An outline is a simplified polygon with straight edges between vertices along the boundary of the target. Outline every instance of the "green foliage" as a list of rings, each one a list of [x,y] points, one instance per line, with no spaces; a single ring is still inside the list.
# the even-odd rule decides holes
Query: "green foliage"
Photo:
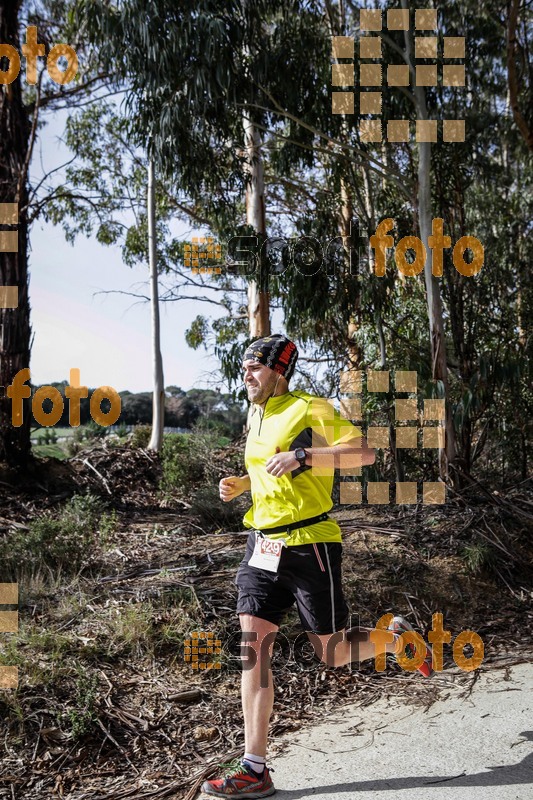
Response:
[[[483,542],[474,542],[464,547],[461,554],[468,571],[475,575],[479,575],[484,569],[489,568],[495,563],[495,554],[492,548],[487,544]]]
[[[88,733],[93,723],[96,719],[96,703],[98,696],[98,676],[94,673],[80,672],[79,676],[76,681],[74,697],[74,707],[70,708],[66,715],[71,727],[71,734],[74,740],[78,740]]]
[[[186,332],[185,339],[190,348],[197,350],[205,342],[208,330],[208,324],[206,318],[201,315],[197,315]]]
[[[84,565],[98,543],[98,526],[104,507],[102,501],[93,494],[72,496],[57,514],[47,513],[37,517],[30,522],[27,530],[15,528],[0,543],[0,562],[8,574],[15,577],[20,568],[32,571],[45,564],[54,570],[61,570],[65,575],[77,573]]]
[[[131,442],[131,446],[135,448],[146,448],[150,441],[152,430],[151,425],[136,425],[133,430],[132,435]]]
[[[107,430],[105,426],[101,426],[93,420],[90,420],[84,427],[84,438],[88,441],[94,441],[99,439],[103,439],[107,435]]]
[[[119,438],[124,438],[128,435],[127,427],[125,423],[121,423],[117,428],[116,433]]]
[[[58,439],[57,433],[54,430],[47,427],[44,432],[40,439],[40,442],[46,444],[53,444],[57,443]]]
[[[53,458],[59,460],[65,460],[67,457],[67,452],[59,445],[54,445],[51,444],[47,445],[32,445],[32,451],[35,456],[39,458]]]
[[[85,191],[57,194],[56,220],[73,219],[79,230],[96,232],[101,241],[122,243],[125,261],[131,265],[146,258],[146,219],[144,208],[147,150],[154,157],[160,181],[157,198],[161,268],[176,277],[169,299],[175,299],[191,281],[228,313],[214,320],[199,314],[185,335],[189,346],[215,351],[230,387],[239,386],[240,358],[248,339],[245,291],[248,279],[231,267],[212,277],[186,275],[183,270],[183,244],[170,234],[169,219],[188,215],[223,242],[251,232],[243,225],[246,173],[243,167],[243,111],[244,107],[263,138],[262,156],[267,186],[269,234],[286,237],[288,244],[283,258],[265,258],[259,280],[283,315],[283,327],[321,367],[298,364],[300,386],[332,396],[339,393],[339,374],[350,356],[361,367],[417,371],[421,396],[443,396],[431,381],[433,367],[423,275],[401,279],[390,249],[384,277],[374,276],[367,243],[381,217],[395,219],[394,239],[419,234],[418,199],[420,149],[417,143],[362,142],[356,115],[331,115],[331,33],[349,34],[358,29],[359,4],[304,3],[299,0],[215,4],[202,0],[192,5],[160,1],[126,0],[119,4],[82,0],[77,7],[80,24],[113,74],[128,85],[126,117],[120,118],[112,107],[83,109],[69,124],[69,142],[79,158],[68,180]],[[439,53],[443,36],[466,36],[467,87],[436,86],[423,88],[429,119],[466,119],[466,142],[431,147],[431,209],[454,243],[465,234],[478,237],[485,247],[485,265],[478,275],[469,279],[455,270],[450,247],[444,251],[444,275],[436,281],[442,298],[449,387],[446,399],[453,416],[461,470],[478,469],[501,480],[526,475],[532,451],[527,426],[533,412],[530,369],[533,337],[527,312],[533,298],[527,270],[532,258],[532,170],[508,100],[508,9],[495,1],[439,3]],[[525,55],[530,26],[521,3],[513,56],[519,79],[518,102],[529,121],[526,97],[531,85]],[[320,270],[306,274],[304,259],[286,265],[290,241],[300,235],[314,238],[325,255]],[[341,243],[325,248],[339,233],[339,212],[360,220],[359,256],[350,267]],[[391,91],[383,107],[382,122],[419,116],[407,92]],[[404,45],[403,31],[389,31],[382,41],[384,62],[395,63]],[[116,224],[127,188],[134,200],[135,224],[120,232]],[[386,424],[391,415],[390,396],[367,408]],[[175,420],[181,415],[194,423],[192,409],[176,406],[171,410]],[[212,428],[222,421],[215,406],[204,415]],[[95,215],[88,199],[97,191],[102,198]],[[407,451],[396,458],[413,459]]]
[[[197,435],[187,434],[168,434],[164,436],[161,454],[162,468],[162,478],[161,485],[163,490],[169,492],[176,490],[188,492],[197,488],[205,478],[204,461],[203,452]]]
[[[110,512],[104,512],[101,517],[99,523],[99,540],[101,545],[104,550],[108,547],[111,537],[116,529],[118,520],[116,511],[114,509]]]

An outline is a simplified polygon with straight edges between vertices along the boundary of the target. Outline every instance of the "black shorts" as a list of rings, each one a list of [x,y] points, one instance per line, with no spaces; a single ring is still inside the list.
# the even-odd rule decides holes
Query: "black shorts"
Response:
[[[239,566],[234,582],[238,587],[237,614],[244,613],[259,617],[279,626],[284,615],[296,601],[301,622],[305,630],[320,634],[328,634],[341,630],[347,626],[350,613],[343,594],[341,580],[342,544],[338,542],[323,542],[283,547],[277,573],[249,566],[248,561],[252,554],[255,542],[255,534],[253,530],[249,533],[245,555]]]

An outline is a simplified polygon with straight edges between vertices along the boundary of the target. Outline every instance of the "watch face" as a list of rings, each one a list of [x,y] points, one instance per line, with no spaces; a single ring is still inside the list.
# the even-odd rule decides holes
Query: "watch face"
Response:
[[[305,450],[301,448],[297,448],[295,451],[295,458],[299,461],[304,462],[306,457],[306,455]]]

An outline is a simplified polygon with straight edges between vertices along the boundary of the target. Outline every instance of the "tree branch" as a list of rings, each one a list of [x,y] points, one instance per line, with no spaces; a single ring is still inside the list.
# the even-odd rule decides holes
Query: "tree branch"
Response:
[[[89,79],[84,83],[74,87],[60,91],[54,94],[46,94],[40,98],[40,107],[45,108],[50,104],[57,100],[63,100],[87,91],[93,84],[99,81],[103,81],[110,77],[106,72],[95,76]]]

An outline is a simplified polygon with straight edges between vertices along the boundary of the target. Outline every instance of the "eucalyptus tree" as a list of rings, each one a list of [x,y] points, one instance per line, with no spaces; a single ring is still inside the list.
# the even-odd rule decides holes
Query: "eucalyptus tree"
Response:
[[[357,115],[338,125],[329,112],[329,57],[320,46],[311,50],[307,78],[299,82],[298,55],[286,48],[286,68],[282,77],[271,71],[261,108],[268,114],[270,132],[283,143],[271,160],[294,168],[301,163],[306,144],[313,155],[308,157],[315,172],[335,160],[340,174],[335,182],[325,180],[325,185],[333,190],[333,205],[348,210],[351,200],[360,216],[372,224],[382,216],[395,217],[398,233],[410,233],[414,216],[427,246],[433,212],[439,207],[448,209],[443,217],[456,236],[475,235],[480,219],[475,212],[476,182],[490,181],[493,152],[509,160],[515,153],[525,189],[528,172],[513,135],[501,138],[498,131],[509,129],[500,77],[506,54],[505,21],[496,5],[489,1],[481,5],[458,3],[439,4],[439,39],[442,49],[442,36],[467,36],[466,88],[444,87],[440,81],[435,87],[416,86],[411,34],[380,32],[385,57],[394,63],[400,54],[412,74],[411,89],[388,93],[382,119],[384,130],[389,119],[409,119],[431,120],[465,118],[467,134],[466,143],[442,143],[433,146],[428,142],[366,144],[359,140]],[[456,454],[455,424],[461,417],[460,385],[468,373],[467,362],[456,357],[461,353],[461,340],[473,341],[471,334],[455,316],[464,296],[483,298],[475,287],[488,278],[486,266],[481,277],[472,278],[459,275],[451,262],[451,250],[445,253],[443,278],[432,275],[432,252],[428,246],[423,278],[430,331],[429,350],[422,372],[434,379],[434,390],[447,398],[446,457],[440,462],[443,477]],[[315,280],[312,288],[305,286],[306,280],[286,270],[282,298],[287,321],[301,329],[301,320],[309,311],[309,323],[304,330],[313,330],[312,320],[327,313],[324,305],[331,300],[330,284],[323,275]],[[378,281],[367,274],[362,285],[372,287],[371,296],[378,321],[380,304],[383,309],[386,297],[374,288],[377,282],[387,293],[388,316],[396,311],[388,293],[398,283],[404,296],[415,294],[424,300],[417,278],[398,281],[390,269]],[[523,213],[519,215],[520,263],[525,263],[526,241]],[[471,431],[462,428],[462,455],[470,465]],[[524,281],[522,268],[519,269],[517,298],[521,309]],[[380,341],[380,364],[384,364],[384,338],[382,318]],[[360,6],[348,2],[354,15],[350,22],[354,28]],[[330,1],[324,5],[331,18],[338,7]],[[313,92],[317,74],[323,91]],[[454,296],[458,301],[444,309],[443,297],[452,302]],[[300,218],[299,225],[308,231],[308,220]],[[310,138],[308,142],[297,141],[304,131]],[[474,158],[479,171],[468,169]],[[323,39],[329,33],[322,19]],[[446,185],[451,193],[443,204]],[[285,131],[278,121],[286,120]],[[466,181],[474,184],[467,192]],[[291,171],[285,171],[285,177],[291,179]],[[524,331],[522,310],[520,328]],[[327,152],[320,163],[322,149]]]
[[[46,115],[67,107],[87,97],[93,90],[105,84],[106,75],[95,68],[72,22],[73,0],[0,0],[0,42],[21,53],[22,41],[26,41],[25,29],[30,25],[37,27],[37,54],[35,69],[27,71],[23,68],[16,74],[17,56],[12,57],[7,66],[4,57],[0,77],[0,203],[16,203],[18,209],[16,219],[18,248],[16,252],[0,252],[0,285],[17,286],[19,303],[15,309],[0,307],[0,386],[7,387],[17,372],[30,366],[31,335],[30,308],[28,293],[30,225],[45,209],[49,198],[40,192],[40,186],[30,187],[29,175],[36,142],[46,120]],[[17,427],[12,426],[9,402],[3,395],[0,399],[0,460],[20,466],[27,464],[31,454],[29,399],[23,399],[23,422]],[[77,54],[79,74],[57,75],[52,79],[41,56],[49,54],[52,44],[68,42]]]
[[[15,203],[19,206],[18,218],[13,221],[18,223],[18,247],[16,252],[0,252],[0,284],[8,286],[16,286],[18,293],[18,307],[14,309],[0,306],[0,384],[5,388],[11,383],[15,374],[29,365],[30,347],[30,310],[28,294],[28,237],[27,208],[28,204],[27,165],[30,149],[31,118],[24,103],[22,84],[20,78],[7,85],[4,76],[0,90],[0,203]],[[0,403],[0,461],[25,462],[31,453],[29,404],[25,404],[23,426],[16,428],[12,427],[7,399],[1,398]],[[19,24],[20,2],[1,0],[0,5],[0,41],[14,47],[20,52],[20,28]]]
[[[493,126],[508,126],[499,84],[491,85],[492,68],[505,56],[505,23],[497,36],[497,8],[488,0],[479,9],[473,2],[438,4],[442,34],[468,37],[467,87],[417,87],[389,93],[382,120],[423,118],[466,118],[466,143],[373,143],[360,140],[358,115],[344,120],[331,113],[331,31],[325,20],[336,6],[333,2],[200,3],[191,9],[180,3],[129,1],[116,6],[84,0],[87,25],[100,28],[103,54],[123,75],[132,74],[135,85],[130,100],[135,136],[142,138],[155,124],[157,169],[186,189],[201,217],[226,234],[243,214],[247,159],[243,137],[243,113],[248,114],[262,139],[262,166],[273,206],[268,232],[282,235],[294,232],[327,241],[339,230],[339,214],[347,220],[350,204],[369,231],[382,216],[393,216],[399,235],[411,234],[414,224],[427,244],[432,213],[438,209],[448,226],[460,235],[476,234],[473,197],[490,175],[493,151],[511,160],[517,152],[513,137],[499,141]],[[342,246],[329,249],[318,271],[297,247],[291,264],[286,261],[288,248],[274,247],[267,262],[269,293],[282,305],[287,326],[295,335],[341,361],[350,343],[349,326],[355,310],[360,330],[350,332],[366,362],[393,363],[408,353],[413,366],[447,395],[449,411],[459,411],[462,384],[468,360],[477,360],[468,331],[470,354],[461,345],[465,325],[450,318],[468,298],[481,311],[484,296],[476,289],[483,279],[458,276],[447,252],[440,284],[432,274],[428,257],[423,279],[398,277],[391,257],[383,278],[371,275],[371,263],[349,264]],[[413,73],[402,32],[381,34],[385,58],[400,55]],[[222,323],[219,351],[227,366],[240,352],[232,334],[243,329]],[[454,448],[454,430],[448,415],[447,461],[452,460]],[[420,304],[426,302],[431,337],[424,337]],[[198,344],[205,336],[205,321],[200,321],[190,336]],[[347,2],[352,28],[358,18],[359,4]],[[375,316],[375,342],[368,342],[368,316]],[[520,261],[527,258],[522,223]],[[492,28],[486,17],[495,17]]]
[[[515,122],[529,150],[533,150],[533,72],[529,50],[531,45],[533,30],[533,24],[530,10],[530,5],[527,0],[511,0],[507,5],[507,18],[506,22],[507,38],[507,74],[510,104]]]
[[[280,2],[202,2],[192,5],[186,2],[127,0],[112,5],[98,0],[83,0],[80,4],[80,22],[100,49],[100,56],[109,67],[115,66],[117,79],[128,83],[127,108],[132,140],[146,147],[158,173],[177,184],[192,198],[199,198],[215,230],[224,225],[229,212],[246,193],[247,222],[263,239],[265,234],[265,216],[259,134],[256,125],[258,112],[244,113],[242,102],[253,90],[253,80],[260,69],[265,24]],[[255,278],[250,280],[250,334],[269,332],[267,277],[261,275],[257,293],[254,288]]]
[[[149,160],[148,171],[147,202],[148,243],[150,278],[150,294],[152,329],[153,396],[152,430],[148,448],[157,452],[161,449],[163,441],[165,406],[165,400],[163,362],[161,353],[159,293],[158,280],[156,207],[156,179],[153,159]]]

